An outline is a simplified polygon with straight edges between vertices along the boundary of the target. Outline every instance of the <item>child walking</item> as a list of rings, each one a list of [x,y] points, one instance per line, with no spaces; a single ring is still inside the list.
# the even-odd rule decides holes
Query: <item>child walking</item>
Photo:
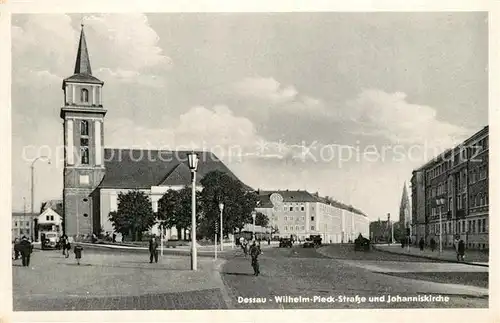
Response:
[[[82,253],[83,247],[82,247],[79,245],[75,245],[74,251],[76,260],[77,260],[77,264],[80,265],[80,260],[82,256]],[[69,254],[69,251],[68,252]]]

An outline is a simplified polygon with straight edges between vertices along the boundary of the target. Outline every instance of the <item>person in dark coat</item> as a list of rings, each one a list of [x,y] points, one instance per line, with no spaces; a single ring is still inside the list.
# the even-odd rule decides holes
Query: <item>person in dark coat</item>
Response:
[[[71,248],[71,244],[68,237],[66,235],[65,238],[65,243],[63,247],[66,251],[65,256],[67,258],[69,257]]]
[[[76,260],[77,260],[77,264],[80,265],[80,260],[82,257],[82,255],[83,247],[79,245],[75,245],[74,251]],[[68,252],[69,254],[69,249]]]
[[[464,261],[465,249],[465,244],[463,240],[460,240],[458,244],[457,260],[460,261]]]
[[[116,235],[117,234],[113,233],[112,238],[112,242],[115,243],[116,241]]]
[[[19,247],[19,239],[17,238],[16,237],[13,244],[14,254],[14,260],[20,259],[19,258],[20,254]]]
[[[436,242],[433,237],[432,239],[431,237],[430,243],[431,251],[434,251],[436,247]]]
[[[423,238],[421,238],[419,242],[419,246],[421,251],[425,250],[424,249],[425,242]]]
[[[24,266],[28,266],[29,268],[30,262],[30,257],[33,250],[33,246],[29,240],[24,236],[23,236],[18,248],[21,254],[22,260],[22,265]]]
[[[254,275],[257,276],[260,274],[260,269],[258,259],[258,257],[262,252],[259,245],[256,244],[255,240],[254,240],[250,248],[251,263],[254,271]]]
[[[68,238],[67,237],[65,234],[63,234],[60,239],[60,246],[62,250],[62,255],[65,256],[66,256],[66,246]]]
[[[154,236],[150,239],[149,243],[150,261],[150,263],[152,263],[154,258],[156,264],[158,261],[158,243],[155,236]]]

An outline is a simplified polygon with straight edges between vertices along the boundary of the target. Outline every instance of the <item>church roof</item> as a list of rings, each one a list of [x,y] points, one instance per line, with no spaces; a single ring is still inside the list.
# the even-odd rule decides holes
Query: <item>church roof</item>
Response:
[[[77,54],[75,65],[74,74],[70,77],[65,79],[63,83],[68,81],[72,82],[81,83],[88,83],[103,84],[103,82],[96,78],[97,77],[92,76],[92,72],[88,50],[86,42],[84,30],[82,24],[82,27]]]
[[[105,166],[106,170],[105,175],[98,188],[129,189],[149,189],[153,186],[166,186],[189,185],[191,180],[190,170],[188,164],[188,155],[192,151],[170,151],[148,150],[124,149],[105,149],[104,154]],[[220,171],[228,175],[237,180],[239,180],[222,161],[218,159],[216,155],[210,152],[202,151],[197,152],[199,160],[197,174],[197,184],[199,184],[201,179],[207,174],[213,171]],[[254,190],[244,184],[245,189]]]

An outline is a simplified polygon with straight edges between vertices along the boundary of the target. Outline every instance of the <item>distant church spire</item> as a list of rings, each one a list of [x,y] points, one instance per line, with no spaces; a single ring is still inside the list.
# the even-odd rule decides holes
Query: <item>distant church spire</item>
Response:
[[[81,74],[92,75],[91,67],[90,62],[84,31],[84,25],[82,21],[81,28],[82,26],[81,31],[79,44],[76,61],[75,66],[74,74]]]
[[[406,181],[404,184],[401,201],[400,208],[400,225],[407,227],[410,221],[410,204],[408,195]]]

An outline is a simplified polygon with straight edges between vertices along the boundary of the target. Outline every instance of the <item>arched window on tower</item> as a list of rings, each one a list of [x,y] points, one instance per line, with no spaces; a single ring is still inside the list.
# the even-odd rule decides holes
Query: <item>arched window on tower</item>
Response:
[[[86,165],[90,164],[89,163],[89,147],[85,146],[82,146],[81,149],[81,164]]]
[[[81,102],[89,102],[89,91],[86,89],[82,89],[81,92]]]
[[[81,136],[88,136],[89,134],[89,125],[88,121],[84,120],[82,120],[81,123]]]

